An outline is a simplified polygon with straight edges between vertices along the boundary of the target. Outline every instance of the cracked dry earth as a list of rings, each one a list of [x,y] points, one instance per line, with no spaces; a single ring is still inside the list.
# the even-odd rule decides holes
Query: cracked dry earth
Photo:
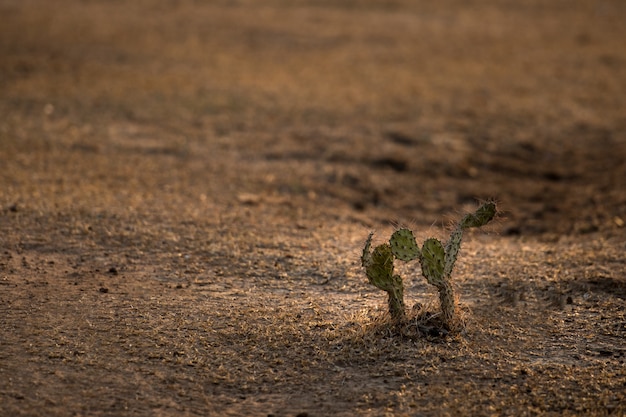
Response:
[[[626,5],[619,1],[428,1],[192,1],[0,0],[0,388],[0,416],[443,416],[624,415],[626,411],[626,54]],[[420,242],[430,236],[445,238],[448,224],[490,197],[497,200],[502,213],[492,226],[466,234],[454,277],[466,329],[456,335],[422,332],[412,306],[437,310],[437,297],[413,263],[397,266],[405,281],[410,320],[401,330],[391,325],[386,312],[386,295],[367,283],[359,258],[368,232],[375,231],[375,243],[383,242],[398,225],[412,227]]]

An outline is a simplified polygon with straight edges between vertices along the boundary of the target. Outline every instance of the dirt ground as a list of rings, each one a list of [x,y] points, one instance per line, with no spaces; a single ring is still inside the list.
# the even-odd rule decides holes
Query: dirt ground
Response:
[[[626,24],[626,3],[621,0],[496,1],[326,0],[134,0],[0,0],[0,416],[439,416],[626,415]],[[420,242],[430,236],[445,238],[448,224],[486,199],[497,199],[502,214],[492,226],[467,234],[454,277],[466,328],[458,334],[439,335],[422,330],[413,315],[401,330],[386,317],[386,294],[367,283],[359,255],[370,230],[382,243],[399,224],[413,228]],[[421,276],[418,264],[397,265],[405,280],[407,304],[437,310],[437,294]]]

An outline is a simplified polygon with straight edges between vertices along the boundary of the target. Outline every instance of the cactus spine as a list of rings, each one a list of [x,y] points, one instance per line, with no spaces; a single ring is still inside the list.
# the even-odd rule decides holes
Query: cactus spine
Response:
[[[404,316],[403,287],[401,277],[393,274],[394,268],[393,264],[394,258],[407,262],[417,259],[420,263],[423,275],[428,283],[436,287],[439,293],[443,325],[449,329],[455,328],[456,301],[453,287],[451,283],[451,275],[459,253],[464,229],[484,226],[494,218],[497,212],[495,203],[488,202],[483,204],[473,213],[468,214],[456,225],[444,247],[440,241],[434,238],[427,238],[420,249],[411,230],[404,228],[395,231],[392,235],[388,244],[383,244],[375,248],[373,253],[370,252],[372,233],[368,236],[362,255],[362,264],[366,269],[366,274],[370,283],[388,292],[389,296],[389,307],[392,317],[401,320]]]

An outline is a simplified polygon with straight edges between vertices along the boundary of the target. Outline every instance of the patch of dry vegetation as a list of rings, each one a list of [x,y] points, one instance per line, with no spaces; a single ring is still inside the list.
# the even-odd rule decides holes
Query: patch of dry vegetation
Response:
[[[0,312],[0,414],[13,415],[366,415],[619,415],[626,412],[624,223],[626,219],[624,114],[626,93],[623,2],[527,2],[515,5],[486,1],[466,3],[270,1],[211,2],[142,0],[131,2],[29,0],[0,3]],[[420,311],[436,311],[436,294],[420,279],[407,279],[405,295],[412,317],[403,328],[394,325],[384,311],[385,296],[369,286],[358,262],[366,234],[388,235],[392,224],[408,224],[426,232],[417,239],[444,234],[434,221],[472,207],[476,198],[498,197],[506,213],[491,235],[474,234],[463,248],[455,280],[466,324],[464,333],[443,336],[418,319]],[[402,276],[419,277],[412,265],[401,265]]]

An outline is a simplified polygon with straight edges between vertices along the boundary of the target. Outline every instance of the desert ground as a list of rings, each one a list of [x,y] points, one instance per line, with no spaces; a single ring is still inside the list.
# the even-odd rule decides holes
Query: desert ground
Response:
[[[622,0],[427,1],[413,0],[135,0],[0,0],[0,416],[615,416],[626,415],[626,5]],[[437,315],[439,298],[415,262],[396,265],[405,282],[406,322],[397,325],[388,317],[386,294],[368,283],[359,258],[370,231],[378,245],[400,226],[411,227],[420,242],[432,236],[445,240],[452,223],[487,199],[497,201],[500,214],[489,226],[466,233],[453,277],[464,327],[453,333],[426,326],[419,311]]]

